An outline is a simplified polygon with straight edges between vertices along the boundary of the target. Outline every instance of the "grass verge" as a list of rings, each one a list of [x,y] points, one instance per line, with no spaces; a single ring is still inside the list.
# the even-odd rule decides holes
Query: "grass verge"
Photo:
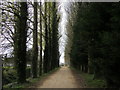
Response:
[[[3,88],[27,88],[32,85],[38,82],[44,77],[45,77],[58,70],[60,68],[57,68],[49,72],[44,74],[41,76],[37,78],[31,78],[31,77],[27,79],[27,82],[22,84],[17,84],[17,82],[11,83],[3,86]]]
[[[85,73],[81,72],[81,75],[84,79],[87,85],[87,87],[97,88],[101,88],[106,87],[106,83],[105,80],[101,79],[93,79],[94,75],[92,74]]]
[[[73,69],[79,73],[80,73],[81,76],[84,80],[87,87],[88,88],[105,88],[106,87],[106,83],[105,80],[101,79],[92,79],[94,78],[94,74],[91,74],[85,73],[75,69],[76,68],[70,68]]]

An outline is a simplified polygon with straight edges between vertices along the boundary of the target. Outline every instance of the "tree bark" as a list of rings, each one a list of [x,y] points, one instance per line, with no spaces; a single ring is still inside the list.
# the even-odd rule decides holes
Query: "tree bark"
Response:
[[[52,64],[51,62],[52,69],[57,68],[55,67],[59,67],[59,57],[58,59],[59,55],[59,50],[58,46],[59,48],[58,41],[58,25],[57,18],[57,14],[56,10],[57,12],[56,8],[56,4],[57,3],[53,2],[52,11],[53,11],[52,18]]]
[[[27,20],[27,14],[28,16],[27,9],[27,3],[25,2],[20,2],[20,17],[18,17],[16,25],[16,31],[15,35],[16,33],[15,37],[16,39],[15,38],[15,43],[14,50],[15,52],[14,55],[15,53],[16,67],[18,79],[17,80],[18,83],[22,83],[26,81],[26,45],[27,31],[26,26],[27,28],[27,22],[26,24]]]
[[[37,78],[37,73],[38,65],[37,67],[38,59],[38,41],[37,28],[38,23],[37,20],[37,2],[34,2],[34,24],[33,37],[33,53],[32,66],[32,76],[33,78]]]
[[[47,73],[48,71],[48,67],[47,69],[48,65],[48,33],[47,20],[47,2],[45,2],[45,44],[44,57],[44,61],[43,65],[44,73]]]
[[[41,10],[42,6],[40,1],[40,56],[39,69],[39,74],[41,77],[42,73],[42,8]]]

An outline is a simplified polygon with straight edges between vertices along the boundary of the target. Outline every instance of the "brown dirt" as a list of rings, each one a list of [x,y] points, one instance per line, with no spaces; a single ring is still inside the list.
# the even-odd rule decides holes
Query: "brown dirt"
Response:
[[[83,79],[80,75],[80,74],[73,70],[72,70],[68,67],[64,67],[66,66],[62,67],[55,72],[43,78],[35,85],[33,85],[30,87],[28,88],[84,88],[85,86],[84,80]]]

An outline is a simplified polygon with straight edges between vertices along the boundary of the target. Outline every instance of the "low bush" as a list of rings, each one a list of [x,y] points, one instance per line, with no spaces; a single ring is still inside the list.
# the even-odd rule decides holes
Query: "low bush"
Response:
[[[17,80],[17,74],[16,70],[12,67],[3,67],[2,72],[3,70],[2,81],[3,85],[4,85],[18,81]],[[26,78],[32,77],[31,76],[31,69],[32,68],[28,67],[26,69]]]
[[[9,68],[4,68],[3,71],[3,78],[2,76],[3,83],[2,81],[3,85],[14,82],[17,80],[17,75],[16,70],[10,68],[8,69]]]

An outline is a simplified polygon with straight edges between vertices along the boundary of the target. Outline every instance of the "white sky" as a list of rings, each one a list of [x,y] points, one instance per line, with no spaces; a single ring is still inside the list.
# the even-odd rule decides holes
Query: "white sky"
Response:
[[[65,35],[66,31],[66,27],[67,19],[67,14],[65,10],[66,6],[68,6],[68,3],[66,2],[61,2],[60,5],[61,19],[61,23],[60,21],[59,27],[60,33],[62,36],[60,39],[60,43],[59,50],[61,55],[60,59],[60,63],[64,63],[64,53],[65,47],[66,37],[66,33]]]

